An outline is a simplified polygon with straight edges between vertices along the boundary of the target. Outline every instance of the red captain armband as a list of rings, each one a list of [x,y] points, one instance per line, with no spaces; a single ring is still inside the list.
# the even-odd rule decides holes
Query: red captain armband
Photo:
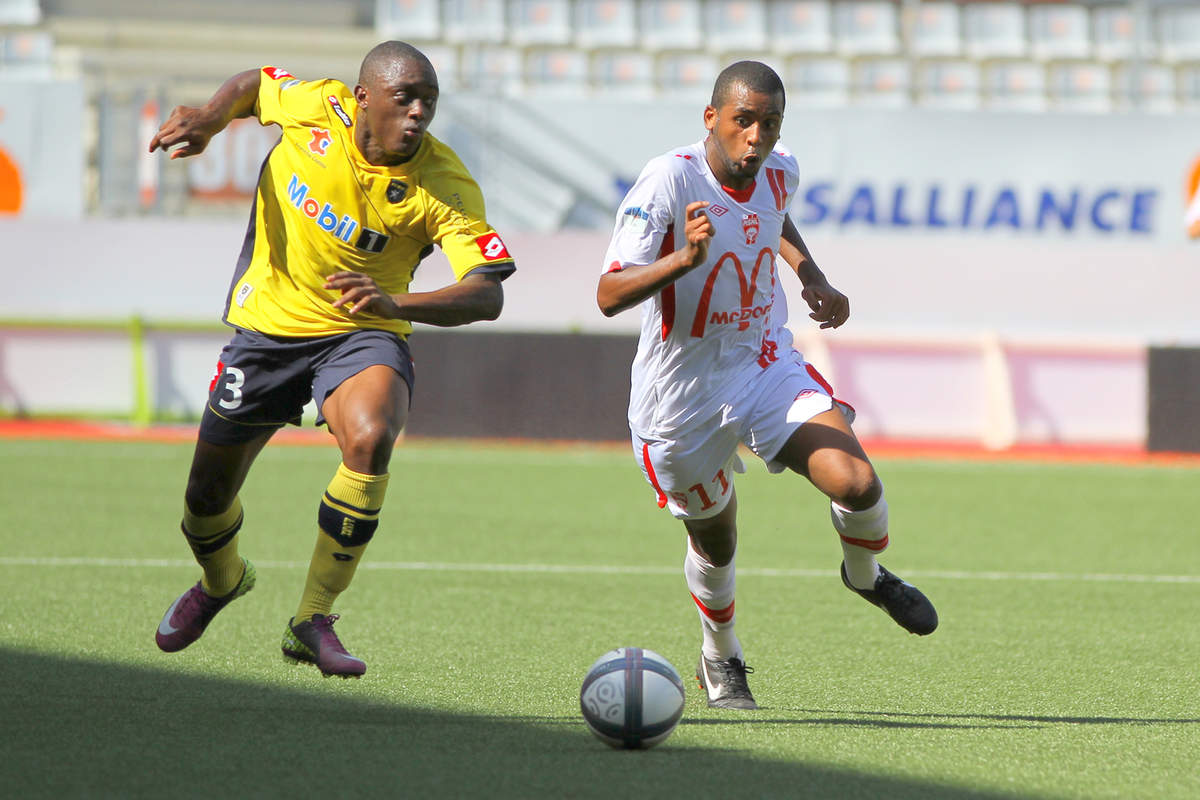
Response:
[[[275,67],[263,67],[262,72],[272,79],[278,81],[295,78],[292,74],[281,68]]]
[[[484,259],[489,262],[504,259],[510,259],[511,257],[498,234],[493,232],[479,236],[474,240],[480,250]]]

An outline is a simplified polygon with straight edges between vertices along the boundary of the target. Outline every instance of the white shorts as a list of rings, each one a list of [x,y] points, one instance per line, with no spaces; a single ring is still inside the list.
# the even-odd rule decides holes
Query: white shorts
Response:
[[[773,460],[796,430],[807,421],[837,405],[853,420],[853,408],[832,396],[832,389],[816,370],[796,354],[796,360],[781,359],[759,373],[713,416],[711,422],[686,432],[679,439],[644,439],[634,433],[632,442],[636,457],[647,480],[655,490],[659,507],[666,507],[678,519],[704,519],[720,514],[732,496],[734,472],[744,472],[745,468],[737,454],[738,443],[742,443],[763,460],[771,473],[779,473],[787,467]]]

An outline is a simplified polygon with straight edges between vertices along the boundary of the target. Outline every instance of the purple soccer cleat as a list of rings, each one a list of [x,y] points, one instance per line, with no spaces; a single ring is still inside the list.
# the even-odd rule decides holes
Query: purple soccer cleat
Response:
[[[253,589],[256,581],[256,572],[253,564],[243,558],[244,571],[241,579],[233,591],[221,597],[213,597],[206,593],[199,582],[178,597],[165,613],[158,627],[155,638],[158,647],[165,652],[176,652],[182,650],[200,638],[216,614],[232,601]]]
[[[333,629],[333,624],[340,616],[335,614],[327,615],[315,614],[310,621],[295,623],[294,618],[290,620],[283,638],[282,649],[284,657],[298,663],[311,663],[317,666],[324,676],[338,676],[344,678],[359,677],[367,671],[365,662],[349,654],[341,643]]]

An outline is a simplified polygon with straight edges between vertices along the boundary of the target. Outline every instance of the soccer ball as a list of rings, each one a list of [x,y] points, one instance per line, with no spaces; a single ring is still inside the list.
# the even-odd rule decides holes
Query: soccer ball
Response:
[[[685,694],[682,680],[673,666],[659,654],[643,648],[629,647],[611,650],[599,658],[588,671],[581,688],[580,703],[582,714],[592,732],[610,746],[629,749],[649,748],[665,740],[676,726],[683,713]]]

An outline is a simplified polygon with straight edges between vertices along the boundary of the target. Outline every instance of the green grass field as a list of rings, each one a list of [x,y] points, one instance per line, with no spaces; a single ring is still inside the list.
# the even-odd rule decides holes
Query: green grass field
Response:
[[[757,464],[737,480],[742,511],[737,610],[759,712],[711,712],[691,678],[699,644],[699,623],[682,578],[683,528],[656,508],[631,457],[619,449],[406,444],[397,451],[383,523],[352,588],[339,600],[341,638],[370,668],[362,681],[339,681],[281,661],[278,641],[295,607],[315,533],[316,504],[337,463],[335,448],[269,446],[246,485],[242,551],[259,565],[259,587],[221,613],[203,639],[181,654],[160,654],[152,636],[163,610],[199,576],[178,529],[189,445],[0,441],[0,795],[11,797],[465,797],[896,798],[1193,798],[1199,796],[1200,712],[1200,470],[1190,468],[919,461],[879,462],[891,505],[892,546],[881,561],[925,589],[943,620],[934,636],[914,638],[840,585],[840,550],[821,496],[796,476],[770,476]],[[683,722],[663,745],[646,752],[613,751],[590,735],[578,712],[578,687],[589,664],[604,651],[623,644],[652,648],[672,660],[690,686]]]

